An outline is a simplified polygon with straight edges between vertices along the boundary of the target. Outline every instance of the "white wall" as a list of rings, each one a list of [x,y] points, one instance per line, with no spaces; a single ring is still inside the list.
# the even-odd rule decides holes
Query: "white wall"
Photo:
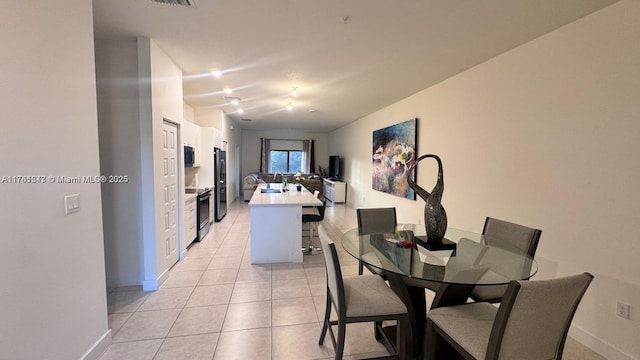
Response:
[[[0,107],[5,120],[0,135],[0,176],[36,175],[45,177],[46,183],[28,184],[13,184],[0,181],[0,227],[2,231],[2,250],[0,254],[0,359],[66,359],[96,358],[111,339],[107,318],[100,185],[87,183],[53,183],[45,176],[99,176],[98,139],[92,17],[91,1],[72,0],[63,2],[37,1],[3,3],[0,19],[3,29],[0,33],[0,44],[3,54],[0,58]],[[80,212],[64,215],[64,195],[80,194]]]
[[[316,173],[319,166],[328,167],[329,157],[329,134],[325,133],[316,133],[291,130],[250,130],[244,129],[242,132],[242,159],[241,176],[243,177],[253,172],[260,172],[261,138],[273,139],[314,140]],[[331,148],[331,155],[335,154],[334,148]]]
[[[107,287],[140,285],[143,277],[141,262],[143,250],[139,240],[142,238],[140,192],[141,184],[141,148],[139,114],[138,84],[134,80],[138,78],[137,42],[135,38],[125,40],[113,41],[96,41],[95,48],[100,156],[100,165],[102,174],[115,174],[129,176],[130,182],[116,185],[106,184],[102,187],[103,202],[102,200]]]
[[[359,120],[331,134],[330,147],[344,153],[350,204],[355,207],[398,206],[400,222],[421,221],[424,202],[407,200],[371,190],[371,135],[374,130],[415,117],[419,117],[418,154],[436,153],[443,159],[445,187],[443,201],[451,226],[480,232],[486,215],[543,229],[536,257],[540,266],[539,279],[588,271],[596,276],[573,321],[572,335],[611,359],[640,359],[640,279],[640,243],[636,238],[640,216],[638,212],[640,165],[636,158],[640,150],[640,66],[640,1],[628,0],[617,3]],[[435,165],[425,160],[419,166],[418,183],[430,191],[435,180]],[[631,304],[631,320],[625,320],[614,315],[616,300]]]
[[[165,260],[165,248],[162,237],[155,235],[163,233],[163,185],[155,179],[162,179],[162,126],[165,119],[179,125],[183,122],[182,72],[150,38],[140,37],[107,41],[97,41],[96,46],[96,58],[98,79],[99,115],[102,171],[117,175],[127,175],[131,179],[129,183],[114,185],[106,189],[104,200],[106,234],[105,238],[108,285],[113,286],[142,285],[145,290],[155,290],[164,281],[169,267]],[[180,190],[178,203],[183,204],[182,194]],[[182,147],[179,147],[179,159],[183,156]]]
[[[182,71],[163,51],[152,39],[144,38],[139,38],[139,44],[144,44],[144,49],[149,51],[150,55],[151,103],[151,124],[153,144],[153,182],[146,182],[147,186],[153,183],[155,210],[155,237],[144,235],[144,246],[150,249],[155,245],[155,261],[156,267],[155,278],[151,278],[152,272],[148,271],[145,275],[144,288],[150,290],[154,290],[166,280],[171,263],[166,263],[166,252],[163,238],[159,235],[164,233],[164,200],[162,159],[163,141],[163,121],[167,120],[178,125],[182,123],[184,111],[183,104]],[[183,192],[179,190],[178,206],[184,206]],[[183,149],[180,145],[178,149],[179,154],[178,159],[183,159]],[[144,84],[148,78],[141,74],[140,84]],[[150,258],[145,259],[145,268],[151,264]],[[182,232],[183,226],[178,226],[178,233]],[[182,189],[183,185],[178,183],[178,189]],[[150,255],[150,252],[145,251],[145,257]],[[179,244],[178,249],[185,248]],[[146,160],[143,152],[143,163]],[[178,209],[177,214],[183,214]],[[179,138],[178,144],[182,143]],[[179,181],[183,181],[182,177]]]
[[[195,109],[189,105],[185,103],[183,103],[183,107],[184,111],[183,116],[183,120],[185,120],[189,121],[193,123],[195,122]]]

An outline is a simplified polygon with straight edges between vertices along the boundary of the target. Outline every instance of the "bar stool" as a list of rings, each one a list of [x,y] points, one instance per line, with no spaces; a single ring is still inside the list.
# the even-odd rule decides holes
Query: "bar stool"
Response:
[[[322,249],[318,247],[314,247],[312,242],[313,236],[313,228],[316,227],[317,229],[317,223],[322,222],[324,218],[326,203],[326,198],[322,197],[323,198],[318,198],[322,201],[322,205],[316,207],[318,213],[308,214],[302,214],[302,221],[303,225],[309,223],[309,236],[308,247],[303,247],[302,251],[308,254],[315,255]]]

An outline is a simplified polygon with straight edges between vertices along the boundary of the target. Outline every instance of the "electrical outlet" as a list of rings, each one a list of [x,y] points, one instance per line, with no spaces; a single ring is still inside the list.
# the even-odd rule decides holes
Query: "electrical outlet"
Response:
[[[616,305],[616,315],[625,319],[629,319],[630,317],[630,305],[618,301]]]

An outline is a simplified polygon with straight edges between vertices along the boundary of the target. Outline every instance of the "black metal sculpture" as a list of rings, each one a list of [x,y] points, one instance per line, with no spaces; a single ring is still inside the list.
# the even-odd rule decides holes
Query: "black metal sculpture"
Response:
[[[449,241],[444,238],[447,227],[447,216],[444,208],[441,203],[444,188],[443,177],[443,168],[441,160],[437,155],[432,154],[428,154],[419,157],[407,171],[407,180],[409,187],[425,201],[424,215],[426,235],[426,239],[416,236],[417,240],[421,242],[430,250],[451,249],[455,248],[455,243]],[[433,158],[437,161],[438,167],[438,176],[436,184],[430,193],[418,185],[412,180],[411,175],[414,172],[418,162],[426,158]]]

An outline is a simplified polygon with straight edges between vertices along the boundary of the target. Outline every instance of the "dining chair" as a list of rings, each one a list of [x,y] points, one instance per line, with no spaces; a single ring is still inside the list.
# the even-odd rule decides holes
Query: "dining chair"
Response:
[[[500,250],[498,248],[508,251],[523,253],[533,258],[535,254],[541,234],[541,230],[489,217],[486,217],[483,232],[486,244],[492,247],[483,257],[485,262],[491,262],[491,256],[500,256]],[[507,285],[481,285],[475,287],[471,293],[470,298],[477,302],[481,301],[495,303],[500,302],[506,290]],[[512,274],[516,277],[523,278],[527,277],[530,270],[530,262],[524,262],[519,270],[522,274]]]
[[[408,320],[409,322],[407,307],[380,276],[372,274],[359,276],[343,277],[335,244],[328,236],[324,228],[320,224],[318,232],[326,264],[327,287],[326,296],[326,306],[322,329],[318,345],[324,344],[325,337],[328,331],[335,350],[335,360],[342,359],[343,355],[346,336],[346,325],[350,323],[385,321],[389,320],[397,323],[394,344],[393,339],[383,338],[387,345],[393,345],[396,351],[388,356],[379,357],[379,359],[406,359]],[[337,320],[331,320],[332,305],[337,313]],[[337,326],[337,339],[331,326]]]
[[[427,319],[424,345],[425,359],[446,359],[455,358],[456,353],[467,359],[517,359],[522,360],[561,359],[569,327],[578,306],[593,277],[589,272],[576,275],[547,280],[529,281],[510,281],[499,308],[487,302],[471,303],[447,307],[442,307],[430,310]]]
[[[396,212],[395,207],[389,207],[385,208],[360,208],[356,210],[357,216],[358,231],[359,235],[373,234],[378,233],[394,233],[397,225]],[[358,268],[358,274],[363,275],[363,268],[365,267],[374,274],[382,275],[382,271],[372,266],[365,264],[361,261],[359,261]],[[363,247],[361,246],[362,251],[366,251]]]
[[[322,206],[316,206],[317,213],[302,213],[302,224],[309,224],[309,240],[307,248],[303,247],[302,250],[309,254],[317,254],[320,249],[313,246],[313,227],[324,220],[325,211],[326,207],[326,199],[323,195],[322,198],[318,197],[322,202]]]

